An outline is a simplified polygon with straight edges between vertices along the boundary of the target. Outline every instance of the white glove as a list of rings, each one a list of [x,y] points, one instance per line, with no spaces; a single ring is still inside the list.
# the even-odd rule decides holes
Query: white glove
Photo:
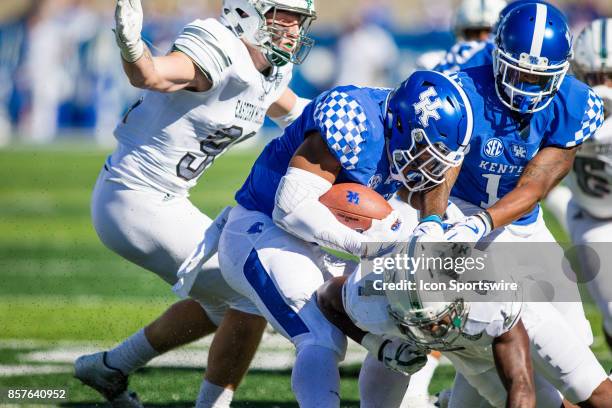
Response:
[[[141,34],[143,23],[143,14],[141,0],[117,0],[115,12],[115,21],[116,25],[115,32],[115,36],[123,59],[128,63],[132,63],[138,60],[144,54],[144,44],[141,38]]]
[[[361,344],[387,368],[406,376],[413,374],[420,370],[427,362],[427,355],[412,344],[398,339],[386,339],[380,336],[369,333],[362,339]]]
[[[370,228],[363,233],[366,243],[365,250],[362,254],[362,258],[372,258],[382,256],[392,252],[398,242],[402,242],[408,238],[404,228],[404,224],[399,214],[394,209],[388,216],[381,220],[373,219]]]
[[[415,229],[412,235],[417,238],[417,242],[441,242],[445,241],[444,235],[444,231],[442,221],[440,217],[433,215],[434,216],[429,216],[422,219]]]
[[[445,240],[452,242],[456,242],[475,243],[491,232],[492,228],[490,216],[483,211],[483,212],[477,214],[466,218],[464,220],[453,225],[444,235]]]

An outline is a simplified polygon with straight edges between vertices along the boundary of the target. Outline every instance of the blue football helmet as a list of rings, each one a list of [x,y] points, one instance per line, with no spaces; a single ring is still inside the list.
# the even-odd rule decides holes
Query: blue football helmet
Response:
[[[560,87],[569,67],[569,61],[572,56],[572,35],[564,15],[555,7],[545,3],[528,3],[514,9],[503,19],[496,34],[493,58],[496,92],[502,103],[511,109],[523,113],[534,113],[547,107]]]
[[[535,3],[548,4],[547,2],[540,0],[517,0],[511,2],[504,7],[499,14],[498,18],[495,24],[494,24],[492,32],[495,34],[504,18],[510,13],[517,8],[523,5],[531,3]]]
[[[442,183],[448,170],[461,164],[472,135],[473,125],[473,117],[471,105],[463,89],[450,77],[434,71],[416,71],[396,89],[389,96],[385,121],[387,129],[387,150],[391,166],[391,178],[402,182],[409,191],[423,191]]]

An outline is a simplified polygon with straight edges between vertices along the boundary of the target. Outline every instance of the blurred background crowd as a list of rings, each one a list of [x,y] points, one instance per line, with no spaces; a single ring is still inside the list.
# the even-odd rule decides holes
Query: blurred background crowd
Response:
[[[64,139],[79,139],[93,141],[105,146],[113,143],[112,131],[118,119],[141,91],[130,86],[124,75],[111,29],[113,25],[114,0],[11,0],[0,2],[0,147],[12,142],[42,144]],[[300,96],[311,97],[334,85],[347,84],[378,86],[393,86],[416,68],[418,59],[424,52],[448,49],[454,43],[453,16],[458,0],[318,0],[317,7],[319,18],[311,29],[317,44],[305,63],[296,69],[292,87]],[[143,36],[155,54],[165,54],[183,26],[196,18],[214,17],[219,13],[221,0],[143,0],[145,19]],[[612,15],[612,2],[608,0],[550,1],[563,9],[576,33],[588,22],[598,17]]]

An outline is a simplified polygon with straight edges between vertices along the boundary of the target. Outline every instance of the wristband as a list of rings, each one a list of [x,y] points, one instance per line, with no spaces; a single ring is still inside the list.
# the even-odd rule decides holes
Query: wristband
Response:
[[[474,215],[480,218],[483,222],[485,226],[485,235],[489,234],[494,228],[493,220],[490,214],[487,210],[484,210]]]
[[[434,215],[430,215],[421,219],[419,223],[432,222],[434,222],[441,225],[442,227],[442,219],[439,215],[433,214]]]

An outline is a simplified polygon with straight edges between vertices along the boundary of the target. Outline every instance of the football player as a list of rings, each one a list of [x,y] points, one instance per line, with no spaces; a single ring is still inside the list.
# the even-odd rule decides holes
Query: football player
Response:
[[[611,194],[612,170],[612,18],[603,18],[591,22],[578,36],[574,49],[575,55],[572,65],[572,70],[578,78],[592,86],[595,93],[602,98],[604,104],[605,120],[600,130],[578,151],[572,171],[566,179],[567,186],[558,186],[548,197],[546,203],[568,231],[573,243],[577,245],[600,242],[609,242],[612,231],[612,198]],[[594,278],[587,282],[587,286],[603,314],[604,331],[608,344],[612,350],[612,286],[609,282],[610,275],[606,269],[599,269],[599,265],[611,265],[610,253],[600,244],[591,248],[596,249],[599,259],[597,265],[583,251],[579,252],[582,269],[585,275]]]
[[[114,131],[119,145],[103,166],[92,196],[92,217],[94,226],[102,242],[121,256],[154,273],[170,284],[177,282],[176,271],[202,238],[202,232],[214,222],[189,201],[189,191],[214,160],[233,146],[254,136],[268,115],[284,128],[298,116],[308,101],[297,97],[288,87],[294,65],[303,61],[313,43],[306,33],[316,16],[313,0],[224,0],[219,19],[195,20],[183,29],[167,55],[154,58],[141,38],[143,14],[140,0],[117,0],[115,16],[115,31],[124,69],[131,83],[148,91],[128,112]],[[235,389],[246,371],[265,326],[265,321],[250,302],[232,290],[223,280],[213,259],[195,281],[194,276],[181,276],[177,291],[194,299],[177,303],[155,321],[112,350],[81,357],[75,363],[75,377],[100,392],[113,406],[142,406],[136,397],[127,390],[127,376],[159,354],[218,330],[219,335],[211,347],[206,375],[198,400],[198,406],[228,407]],[[218,235],[208,235],[204,244],[210,254],[215,252]]]
[[[459,295],[452,299],[422,290],[419,282],[451,282],[448,276],[433,276],[428,268],[386,270],[383,276],[366,272],[360,267],[349,276],[336,277],[328,281],[318,290],[316,299],[323,314],[352,339],[363,344],[368,344],[382,336],[389,342],[406,339],[426,351],[433,349],[439,350],[452,361],[457,373],[449,406],[453,408],[478,407],[536,407],[543,408],[558,408],[565,405],[557,390],[561,391],[566,399],[581,406],[596,407],[610,407],[612,403],[612,383],[590,349],[575,333],[555,308],[548,303],[522,303],[520,292],[497,301],[479,301],[469,302]],[[396,284],[411,281],[415,285],[404,290],[376,290],[375,280]],[[392,395],[397,384],[385,382],[378,385],[384,395]],[[458,276],[458,281],[469,281],[473,278],[482,279],[481,270],[475,275],[467,272]],[[414,237],[409,244],[407,254],[413,258],[419,258]],[[564,340],[556,347],[549,346],[560,338]],[[375,406],[395,406],[386,401]],[[471,256],[475,258],[478,252],[474,250]]]
[[[371,228],[361,234],[340,223],[318,199],[336,183],[353,182],[368,186],[389,199],[401,186],[419,191],[443,185],[446,170],[460,165],[465,149],[470,141],[473,122],[470,107],[461,88],[445,75],[431,71],[418,71],[395,90],[355,87],[351,86],[335,88],[322,94],[306,107],[301,117],[288,128],[282,137],[269,143],[254,165],[244,185],[236,194],[237,205],[230,213],[219,242],[219,259],[223,276],[235,290],[252,300],[276,330],[294,343],[298,354],[292,376],[292,388],[301,407],[339,407],[339,376],[337,364],[344,356],[346,344],[345,336],[321,315],[315,303],[309,301],[315,291],[332,273],[319,267],[315,259],[318,245],[365,258],[387,250],[397,241],[405,240],[412,231],[405,231],[395,211],[381,221],[374,220]],[[385,355],[384,364],[393,369],[418,369],[427,358],[396,342],[383,349],[380,343],[371,342],[367,347],[376,356]],[[391,381],[401,381],[399,401],[408,384],[404,377],[386,369]],[[367,382],[372,385],[385,377],[369,375]],[[364,246],[364,242],[379,242],[378,248]],[[377,373],[382,364],[376,360],[371,367]]]
[[[447,74],[469,66],[476,66],[485,64],[490,61],[490,55],[493,47],[491,34],[499,19],[504,17],[508,10],[525,1],[514,2],[507,6],[505,0],[463,0],[456,12],[456,17],[454,27],[455,35],[458,41],[445,55],[442,60],[433,69]]]
[[[525,259],[524,262],[540,262],[546,272],[560,270],[559,260],[563,259],[563,251],[545,225],[539,203],[548,193],[571,169],[578,147],[603,124],[603,103],[593,90],[572,76],[566,76],[571,54],[571,34],[563,14],[553,6],[540,3],[530,3],[518,7],[505,17],[498,30],[493,65],[465,69],[453,76],[462,86],[471,102],[476,118],[474,136],[460,171],[453,168],[447,178],[453,201],[468,217],[445,233],[446,240],[461,242],[545,242],[551,253],[537,259]],[[554,304],[580,333],[589,345],[592,341],[592,334],[582,306],[576,284],[553,272],[552,277],[555,293]],[[439,201],[430,199],[425,204],[424,215],[443,214],[447,206],[447,197],[442,196]]]

